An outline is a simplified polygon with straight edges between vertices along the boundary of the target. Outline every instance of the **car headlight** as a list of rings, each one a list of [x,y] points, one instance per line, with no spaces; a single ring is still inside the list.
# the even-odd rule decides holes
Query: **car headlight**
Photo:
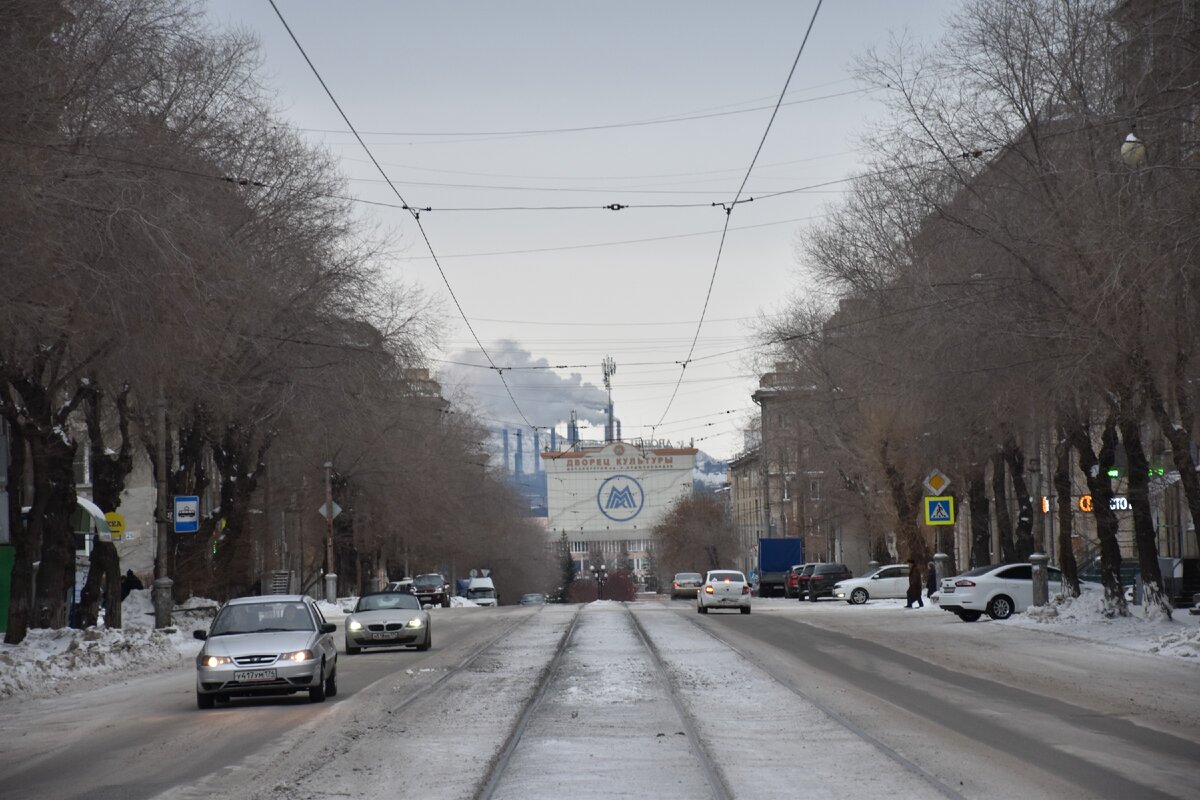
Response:
[[[359,621],[352,619],[348,625],[349,630],[356,631],[362,630],[363,626]]]
[[[419,628],[423,627],[424,623],[422,619],[418,618],[412,618],[406,623],[406,627],[411,628]]]
[[[200,661],[201,665],[209,668],[225,665],[232,663],[232,659],[230,657],[222,656],[210,656],[201,656]]]
[[[289,660],[295,662],[300,662],[314,659],[314,654],[309,650],[302,650],[294,652],[284,653],[279,656],[279,660]]]

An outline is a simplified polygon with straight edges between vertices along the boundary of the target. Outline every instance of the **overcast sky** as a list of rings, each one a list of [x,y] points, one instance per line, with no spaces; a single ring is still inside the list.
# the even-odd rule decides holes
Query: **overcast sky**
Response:
[[[729,3],[688,0],[623,2],[329,2],[325,0],[276,0],[299,41],[408,204],[425,209],[420,220],[462,309],[496,365],[567,365],[553,372],[515,370],[505,374],[525,417],[536,426],[553,425],[577,406],[581,419],[596,419],[603,402],[601,360],[614,357],[613,396],[625,438],[656,436],[695,444],[720,459],[743,449],[739,426],[755,409],[748,395],[756,385],[752,325],[759,314],[777,312],[789,298],[814,290],[795,275],[795,249],[807,221],[824,214],[840,195],[839,185],[740,204],[732,215],[703,329],[678,394],[667,407],[696,330],[716,260],[725,211],[710,204],[732,200],[753,158],[815,7],[816,0]],[[935,40],[959,0],[826,0],[743,196],[797,189],[847,177],[861,164],[858,139],[881,107],[852,80],[852,58],[896,35]],[[317,82],[266,0],[208,0],[212,22],[247,29],[262,42],[263,75],[289,122],[339,156],[352,194],[367,201],[397,202]],[[390,235],[392,276],[439,299],[447,321],[440,361],[432,362],[450,393],[469,392],[489,424],[524,424],[494,372],[446,362],[487,363],[457,311],[418,228],[405,210],[361,204],[362,219]]]

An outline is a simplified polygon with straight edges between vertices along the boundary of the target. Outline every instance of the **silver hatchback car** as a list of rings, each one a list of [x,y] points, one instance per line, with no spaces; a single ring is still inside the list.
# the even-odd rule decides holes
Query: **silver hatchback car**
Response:
[[[217,701],[226,702],[233,697],[260,695],[284,695],[307,690],[310,702],[320,702],[337,694],[337,653],[333,635],[337,626],[326,622],[312,599],[302,595],[271,595],[232,599],[220,609],[208,631],[195,631],[195,638],[206,641],[197,657],[196,695],[198,708],[211,709]]]

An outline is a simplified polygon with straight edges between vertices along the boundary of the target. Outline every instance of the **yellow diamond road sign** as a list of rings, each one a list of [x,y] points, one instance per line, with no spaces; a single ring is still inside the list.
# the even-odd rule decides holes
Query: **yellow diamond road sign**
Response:
[[[951,483],[950,479],[938,470],[934,468],[926,478],[924,484],[927,489],[934,495],[941,495],[947,486]]]

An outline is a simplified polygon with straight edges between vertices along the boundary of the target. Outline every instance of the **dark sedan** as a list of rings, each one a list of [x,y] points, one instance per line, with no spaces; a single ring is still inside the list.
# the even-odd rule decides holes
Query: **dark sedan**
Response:
[[[819,597],[825,596],[832,597],[834,587],[838,582],[852,578],[852,572],[842,563],[822,563],[816,565],[808,579],[806,588],[808,599],[815,602]]]

